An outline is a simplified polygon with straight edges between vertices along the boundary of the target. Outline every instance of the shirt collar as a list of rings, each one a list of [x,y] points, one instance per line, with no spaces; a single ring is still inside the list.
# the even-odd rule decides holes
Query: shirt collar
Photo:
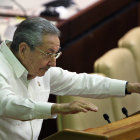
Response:
[[[17,78],[19,78],[23,75],[27,77],[28,73],[28,71],[26,69],[15,56],[12,52],[7,45],[7,43],[10,43],[12,41],[7,40],[3,42],[2,41],[0,48],[0,50],[4,55],[7,60],[14,70],[16,74]]]

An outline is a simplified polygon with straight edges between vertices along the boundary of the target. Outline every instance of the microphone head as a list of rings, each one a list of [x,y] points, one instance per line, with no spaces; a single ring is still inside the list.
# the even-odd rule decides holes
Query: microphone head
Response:
[[[107,114],[103,114],[104,119],[109,123],[111,123],[111,122],[108,115]]]
[[[122,109],[123,114],[127,114],[128,112],[126,108],[124,106]]]
[[[128,117],[128,112],[126,108],[124,106],[122,109],[122,113],[127,117]]]
[[[108,114],[103,114],[103,116],[105,120],[109,120],[109,118]]]

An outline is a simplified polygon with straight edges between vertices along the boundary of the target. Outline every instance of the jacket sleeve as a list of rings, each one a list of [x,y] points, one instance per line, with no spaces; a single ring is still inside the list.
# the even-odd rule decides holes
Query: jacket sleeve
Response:
[[[51,76],[50,76],[51,94],[60,95],[70,95],[87,97],[96,98],[103,98],[115,96],[125,96],[125,91],[126,81],[114,79],[109,78],[93,74],[89,74],[83,73],[79,74],[72,72],[67,71],[57,67],[54,67],[49,70]]]

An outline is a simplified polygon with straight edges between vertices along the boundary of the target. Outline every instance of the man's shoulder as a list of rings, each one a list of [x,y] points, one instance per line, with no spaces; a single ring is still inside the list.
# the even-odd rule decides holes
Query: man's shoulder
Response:
[[[48,74],[46,73],[52,74],[56,74],[64,71],[62,68],[58,67],[53,67],[49,68],[49,70],[45,73]]]
[[[52,67],[46,72],[46,76],[48,73],[52,79],[53,77],[56,78],[60,78],[60,80],[63,76],[67,77],[65,76],[73,76],[71,75],[75,74],[75,72],[71,72],[67,70],[65,70],[59,67]]]
[[[43,77],[47,78],[45,77],[52,77],[50,78],[58,76],[63,70],[62,68],[58,67],[52,67],[48,69],[48,70]]]
[[[54,72],[54,71],[58,71],[62,68],[58,67],[52,67],[48,69],[47,73]]]

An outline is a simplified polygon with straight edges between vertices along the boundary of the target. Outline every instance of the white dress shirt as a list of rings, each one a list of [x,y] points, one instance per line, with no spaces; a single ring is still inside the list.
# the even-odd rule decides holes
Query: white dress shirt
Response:
[[[125,89],[126,81],[111,79],[96,75],[89,75],[84,73],[82,74],[78,74],[71,72],[67,71],[57,67],[53,67],[48,70],[43,77],[37,77],[29,81],[27,78],[28,73],[24,66],[23,66],[13,54],[6,44],[9,41],[6,41],[1,44],[0,49],[0,140],[37,140],[39,135],[42,123],[42,119],[46,119],[51,117],[51,107],[53,103],[46,102],[48,101],[49,94],[62,95],[72,95],[89,97],[96,98],[103,98],[113,96],[125,96]]]

